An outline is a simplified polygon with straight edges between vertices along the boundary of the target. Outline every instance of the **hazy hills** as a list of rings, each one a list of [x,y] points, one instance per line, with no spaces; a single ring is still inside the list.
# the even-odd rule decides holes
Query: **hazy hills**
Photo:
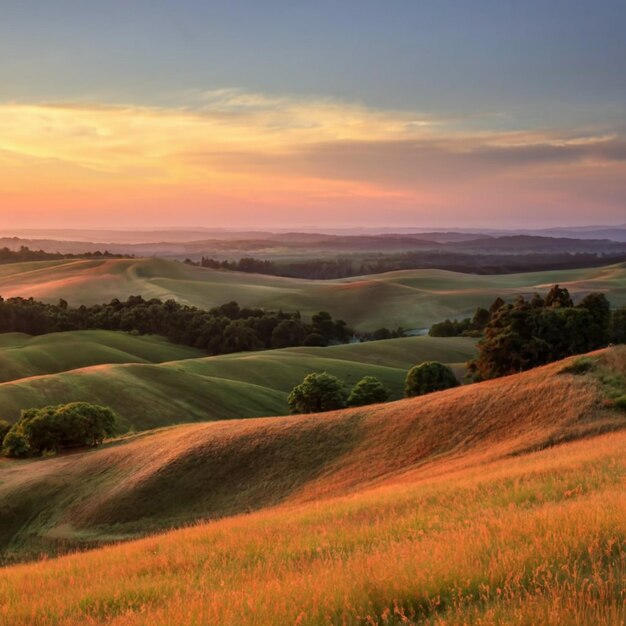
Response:
[[[342,318],[358,330],[374,330],[382,326],[423,329],[444,318],[471,315],[477,306],[488,306],[497,297],[513,298],[518,294],[531,294],[538,290],[545,291],[555,283],[566,286],[576,299],[594,290],[604,291],[614,307],[626,305],[626,264],[593,268],[499,275],[469,275],[440,270],[408,270],[368,276],[321,281],[212,270],[161,259],[115,259],[111,260],[71,260],[0,265],[0,295],[5,297],[21,296],[54,302],[63,297],[73,305],[101,303],[116,298],[124,299],[131,295],[163,299],[174,298],[184,303],[207,309],[235,299],[242,305],[301,312],[305,316],[327,309],[335,318]]]

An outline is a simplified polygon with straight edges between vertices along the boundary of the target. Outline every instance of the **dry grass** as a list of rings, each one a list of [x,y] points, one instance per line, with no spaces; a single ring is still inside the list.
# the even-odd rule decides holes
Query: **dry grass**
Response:
[[[359,493],[375,487],[401,489],[440,483],[440,479],[505,458],[516,457],[560,442],[585,437],[626,426],[626,414],[611,410],[597,372],[610,381],[623,380],[626,349],[614,349],[592,356],[603,364],[599,370],[582,375],[563,374],[563,362],[518,375],[415,399],[321,415],[230,421],[170,428],[122,440],[97,451],[35,461],[0,463],[0,542],[6,560],[30,558],[44,552],[50,555],[118,540],[141,537],[157,531],[196,522],[278,506],[300,506],[326,498]]]
[[[400,481],[353,495],[236,517],[127,544],[28,565],[16,566],[0,571],[0,623],[15,626],[108,624],[118,626],[144,625],[287,624],[395,624],[406,623],[451,624],[623,624],[626,616],[626,433],[614,433],[460,471],[441,465],[439,478]]]

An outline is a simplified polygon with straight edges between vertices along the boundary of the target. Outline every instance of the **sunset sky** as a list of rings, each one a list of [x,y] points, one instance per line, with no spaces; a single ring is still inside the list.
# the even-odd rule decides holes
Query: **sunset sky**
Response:
[[[626,222],[626,4],[621,1],[535,0],[524,1],[368,0],[269,1],[151,0],[0,0],[0,227],[191,226],[291,227],[332,226],[536,226]]]

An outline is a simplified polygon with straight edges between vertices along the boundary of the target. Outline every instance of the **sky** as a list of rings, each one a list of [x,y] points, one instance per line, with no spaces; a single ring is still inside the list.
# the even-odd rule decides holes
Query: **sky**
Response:
[[[284,0],[215,2],[210,0],[0,0],[0,227],[343,227],[347,226],[526,227],[626,223],[626,5],[625,1],[533,0],[377,0]]]

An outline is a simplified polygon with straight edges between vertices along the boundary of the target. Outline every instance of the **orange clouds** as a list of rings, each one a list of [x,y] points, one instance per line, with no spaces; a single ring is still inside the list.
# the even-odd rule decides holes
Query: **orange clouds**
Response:
[[[461,121],[432,119],[407,111],[385,111],[329,100],[274,98],[232,90],[205,93],[192,107],[169,108],[83,104],[0,104],[0,222],[19,221],[55,217],[62,221],[117,224],[120,220],[231,225],[243,221],[248,224],[348,223],[363,217],[372,224],[386,223],[382,210],[396,223],[413,224],[468,218],[468,211],[479,211],[486,220],[497,212],[505,216],[548,209],[559,214],[559,202],[580,213],[590,201],[610,215],[626,199],[616,182],[626,174],[626,142],[616,133],[466,131]]]

